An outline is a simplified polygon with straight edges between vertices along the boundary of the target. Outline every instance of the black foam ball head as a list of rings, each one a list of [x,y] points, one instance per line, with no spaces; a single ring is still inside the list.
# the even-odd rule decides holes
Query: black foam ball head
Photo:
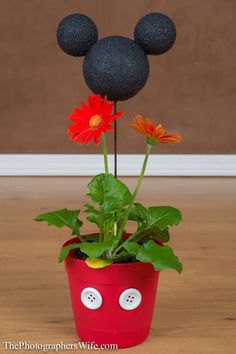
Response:
[[[70,55],[75,56],[84,56],[86,53],[98,39],[98,31],[96,26],[94,22],[88,17],[82,14],[71,14],[63,19],[59,24],[57,30],[57,40],[60,47],[64,52]]]
[[[169,50],[173,45],[175,41],[176,37],[176,29],[174,24],[172,20],[167,16],[163,14],[159,13],[150,13],[141,18],[138,22],[135,28],[134,35],[135,42],[144,50],[146,54],[157,55],[163,54]]]
[[[143,87],[148,79],[149,71],[149,64],[146,56],[143,50],[131,39],[121,36],[110,36],[100,40],[94,44],[85,57],[83,67],[84,78],[88,86],[95,94],[99,94],[104,97],[106,95],[109,100],[117,101],[126,100],[137,94]]]

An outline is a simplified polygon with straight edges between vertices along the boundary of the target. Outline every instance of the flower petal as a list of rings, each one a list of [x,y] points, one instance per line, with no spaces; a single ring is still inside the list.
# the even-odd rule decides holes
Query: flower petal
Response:
[[[169,144],[173,144],[181,141],[182,140],[181,136],[177,135],[167,135],[167,131],[163,128],[161,124],[160,124],[155,127],[152,122],[149,118],[144,119],[141,115],[136,115],[134,121],[135,119],[135,123],[130,124],[131,127],[143,135],[148,139],[152,139],[147,141],[152,141],[153,145],[156,139],[156,143],[157,142]]]
[[[70,125],[67,130],[68,134],[72,134],[69,140],[77,141],[81,144],[87,144],[94,139],[95,144],[99,144],[101,134],[113,129],[113,127],[109,124],[113,121],[121,117],[123,113],[119,112],[112,114],[112,111],[114,106],[114,102],[109,102],[106,97],[102,98],[100,95],[88,96],[88,104],[81,102],[81,108],[75,107],[74,112],[68,116],[68,119],[77,124]],[[97,116],[102,117],[97,124],[93,116]],[[91,123],[91,119],[93,119],[93,124]]]

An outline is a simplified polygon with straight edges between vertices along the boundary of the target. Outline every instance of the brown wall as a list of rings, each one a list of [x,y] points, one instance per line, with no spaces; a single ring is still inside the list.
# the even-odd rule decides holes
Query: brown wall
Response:
[[[149,81],[141,93],[130,100],[119,104],[119,109],[125,111],[125,117],[119,123],[119,153],[142,153],[144,146],[142,138],[131,132],[126,125],[136,112],[150,116],[157,122],[161,121],[172,132],[177,132],[183,134],[184,142],[175,148],[161,146],[158,151],[166,153],[194,153],[199,154],[210,153],[236,153],[235,125],[235,70],[236,0],[228,0],[88,0],[0,0],[1,10],[0,33],[1,58],[0,73],[1,86],[0,101],[0,153],[99,153],[95,146],[86,147],[70,142],[65,132],[68,124],[66,117],[81,100],[85,99],[89,92],[83,80],[81,66],[84,59],[70,57],[59,50],[55,37],[55,32],[58,22],[69,13],[80,12],[89,15],[97,23],[100,38],[107,35],[118,34],[132,37],[134,27],[138,19],[148,12],[159,11],[169,15],[176,22],[178,37],[172,50],[166,54],[158,57],[149,57],[151,70]],[[111,133],[108,141],[112,141]]]

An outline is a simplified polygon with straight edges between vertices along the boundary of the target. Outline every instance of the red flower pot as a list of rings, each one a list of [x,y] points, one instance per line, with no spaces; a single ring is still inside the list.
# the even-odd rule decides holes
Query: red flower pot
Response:
[[[65,263],[69,284],[75,323],[78,335],[82,341],[93,342],[99,345],[104,344],[117,344],[118,348],[123,348],[136,345],[142,342],[148,337],[153,314],[159,272],[155,271],[151,264],[139,262],[115,264],[99,269],[95,269],[88,267],[84,261],[74,258],[72,251],[66,259]],[[74,239],[66,243],[75,242]]]

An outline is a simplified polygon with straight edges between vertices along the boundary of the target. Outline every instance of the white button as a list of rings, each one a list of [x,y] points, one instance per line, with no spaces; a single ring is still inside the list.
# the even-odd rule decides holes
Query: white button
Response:
[[[102,297],[100,293],[96,289],[92,288],[86,288],[82,291],[81,296],[81,300],[84,306],[90,309],[95,310],[99,308],[102,304]]]
[[[140,305],[142,298],[141,293],[136,289],[134,288],[130,288],[126,290],[120,295],[119,302],[120,305],[123,309],[128,310],[132,310],[136,308]]]

